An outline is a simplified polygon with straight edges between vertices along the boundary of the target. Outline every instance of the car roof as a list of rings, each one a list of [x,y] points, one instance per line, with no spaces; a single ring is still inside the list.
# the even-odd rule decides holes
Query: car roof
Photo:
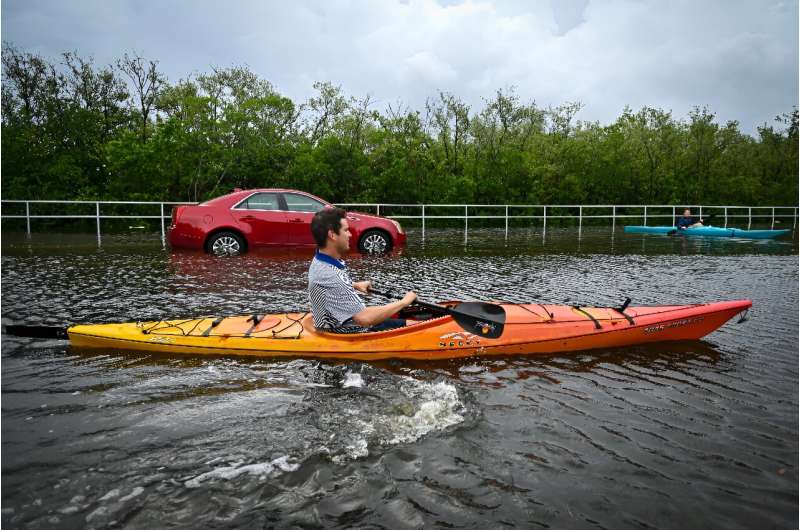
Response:
[[[251,188],[253,189],[237,190],[225,195],[220,196],[201,203],[202,205],[215,206],[222,206],[235,203],[251,194],[258,192],[277,192],[298,193],[317,198],[328,204],[328,202],[312,194],[300,190],[280,188]]]

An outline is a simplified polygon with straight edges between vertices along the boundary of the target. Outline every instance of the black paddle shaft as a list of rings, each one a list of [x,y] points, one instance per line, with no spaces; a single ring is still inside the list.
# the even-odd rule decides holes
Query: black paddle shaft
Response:
[[[4,329],[5,334],[23,337],[50,339],[59,339],[64,340],[68,339],[67,328],[63,327],[51,326],[16,325],[7,325]]]
[[[503,333],[506,317],[505,311],[500,305],[483,302],[462,302],[452,308],[417,300],[413,303],[419,306],[436,312],[449,315],[466,331],[485,338],[499,338]],[[397,298],[392,294],[370,288],[370,292],[389,298]]]

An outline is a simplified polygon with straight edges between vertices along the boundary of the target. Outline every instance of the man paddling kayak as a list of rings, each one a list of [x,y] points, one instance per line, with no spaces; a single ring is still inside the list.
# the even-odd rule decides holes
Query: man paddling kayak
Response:
[[[367,307],[357,292],[367,293],[371,285],[371,281],[352,282],[342,257],[349,251],[350,232],[345,210],[337,208],[326,208],[316,213],[311,222],[311,231],[318,249],[310,265],[308,276],[308,293],[315,327],[320,330],[341,333],[353,333],[369,331],[380,331],[405,326],[406,320],[389,318],[395,313],[413,303],[418,295],[410,291],[400,300],[381,306]]]
[[[703,226],[702,220],[695,222],[691,214],[691,210],[687,208],[684,211],[683,216],[679,217],[676,224],[677,228],[683,230],[687,228],[694,228]]]

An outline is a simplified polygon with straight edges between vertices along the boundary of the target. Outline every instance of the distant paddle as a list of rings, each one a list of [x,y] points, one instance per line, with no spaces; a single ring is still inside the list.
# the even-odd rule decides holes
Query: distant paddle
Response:
[[[479,336],[489,338],[499,338],[503,333],[506,317],[505,311],[500,305],[483,302],[461,302],[455,308],[451,308],[422,301],[418,299],[413,303],[437,313],[450,315],[464,330]],[[400,298],[393,294],[370,288],[369,292],[388,298]]]

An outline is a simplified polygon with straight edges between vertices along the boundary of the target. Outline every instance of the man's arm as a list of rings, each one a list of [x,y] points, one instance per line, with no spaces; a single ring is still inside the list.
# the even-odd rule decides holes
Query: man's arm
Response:
[[[370,327],[381,323],[390,318],[393,314],[410,305],[416,300],[417,296],[414,292],[409,291],[402,299],[382,306],[367,307],[352,317],[353,321],[358,325],[364,327]]]

